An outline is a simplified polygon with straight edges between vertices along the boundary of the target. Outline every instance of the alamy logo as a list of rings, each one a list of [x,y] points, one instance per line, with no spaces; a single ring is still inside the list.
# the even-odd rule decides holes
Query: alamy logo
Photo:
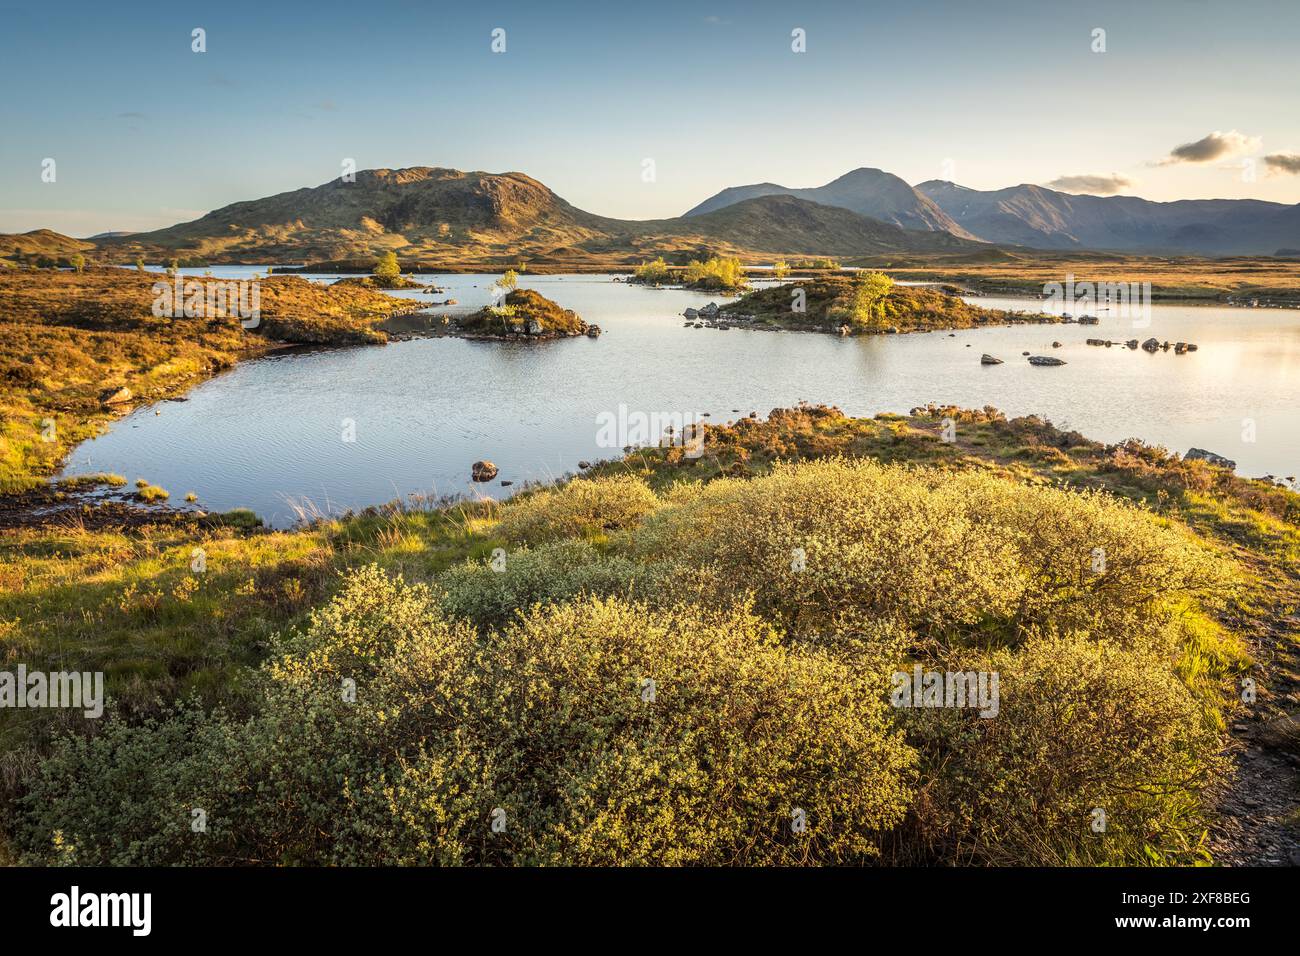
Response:
[[[183,280],[177,275],[172,282],[155,282],[152,287],[153,298],[152,315],[161,318],[211,318],[238,317],[245,329],[256,329],[260,324],[260,283],[255,280],[208,280],[203,282],[193,279]]]
[[[50,924],[55,927],[131,927],[134,936],[148,936],[151,931],[151,893],[81,893],[78,886],[73,885],[69,893],[56,893],[51,898]]]
[[[611,449],[657,445],[661,447],[680,446],[686,458],[698,458],[704,453],[705,424],[694,415],[677,412],[655,412],[629,411],[627,404],[620,403],[616,412],[604,411],[596,416],[597,431],[596,442],[598,447]]]
[[[84,717],[96,719],[102,716],[104,708],[103,683],[103,672],[28,672],[25,665],[20,664],[16,672],[0,671],[0,708],[84,708]]]
[[[999,711],[999,672],[970,671],[958,672],[923,671],[918,663],[911,672],[895,671],[891,679],[892,686],[891,701],[894,707],[937,708],[943,707],[976,709],[982,718],[995,718]]]
[[[1132,319],[1132,328],[1145,328],[1151,323],[1152,286],[1150,282],[1076,282],[1073,274],[1067,274],[1064,282],[1049,282],[1044,285],[1043,293],[1050,305],[1059,307],[1066,313],[1073,311],[1083,317],[1094,311],[1109,311],[1115,318]]]

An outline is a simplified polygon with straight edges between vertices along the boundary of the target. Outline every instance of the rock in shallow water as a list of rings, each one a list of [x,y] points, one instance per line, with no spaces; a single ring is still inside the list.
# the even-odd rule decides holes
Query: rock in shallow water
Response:
[[[471,470],[471,476],[474,481],[479,482],[486,482],[492,480],[498,473],[498,467],[492,462],[488,460],[480,460],[473,463]]]

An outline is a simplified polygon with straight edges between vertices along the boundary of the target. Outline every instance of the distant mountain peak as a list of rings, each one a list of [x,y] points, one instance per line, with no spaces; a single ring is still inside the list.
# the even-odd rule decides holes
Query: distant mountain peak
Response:
[[[877,168],[862,166],[854,169],[819,187],[807,188],[791,188],[768,182],[726,188],[685,213],[686,217],[699,216],[745,200],[761,196],[783,194],[813,202],[846,209],[868,217],[909,229],[947,232],[960,238],[973,239],[971,235],[942,211],[936,204],[897,176]]]

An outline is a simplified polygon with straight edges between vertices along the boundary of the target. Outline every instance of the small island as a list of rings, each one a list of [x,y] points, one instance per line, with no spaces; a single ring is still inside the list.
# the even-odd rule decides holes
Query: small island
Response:
[[[388,291],[425,288],[425,284],[416,281],[412,278],[402,275],[400,265],[395,253],[389,250],[376,260],[371,276],[353,276],[337,280],[331,285],[340,286],[351,286]]]
[[[884,273],[862,271],[853,276],[834,276],[810,278],[753,291],[724,306],[685,311],[687,322],[701,327],[770,329],[832,333],[843,335],[882,334],[959,329],[998,325],[1059,323],[1064,318],[1043,313],[1025,313],[974,306],[947,292],[931,287],[898,285]]]
[[[713,291],[736,294],[747,288],[748,278],[744,267],[739,259],[714,256],[704,261],[692,260],[684,267],[672,267],[661,257],[637,266],[626,281],[659,288],[668,287],[699,291]]]
[[[533,290],[514,288],[506,294],[499,305],[489,305],[472,314],[459,319],[452,319],[443,329],[443,334],[469,338],[510,340],[514,339],[537,340],[584,336],[595,338],[601,334],[600,327],[583,321],[574,311],[565,309]]]

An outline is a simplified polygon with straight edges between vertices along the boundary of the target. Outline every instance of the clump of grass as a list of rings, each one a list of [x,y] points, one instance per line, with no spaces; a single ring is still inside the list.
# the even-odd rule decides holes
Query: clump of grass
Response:
[[[144,482],[137,482],[137,489],[136,496],[141,502],[150,503],[167,500],[170,496],[169,492],[161,487]]]
[[[110,473],[93,473],[91,474],[71,476],[60,479],[57,483],[58,487],[63,490],[81,490],[98,486],[115,487],[122,487],[128,482],[123,476]]]

